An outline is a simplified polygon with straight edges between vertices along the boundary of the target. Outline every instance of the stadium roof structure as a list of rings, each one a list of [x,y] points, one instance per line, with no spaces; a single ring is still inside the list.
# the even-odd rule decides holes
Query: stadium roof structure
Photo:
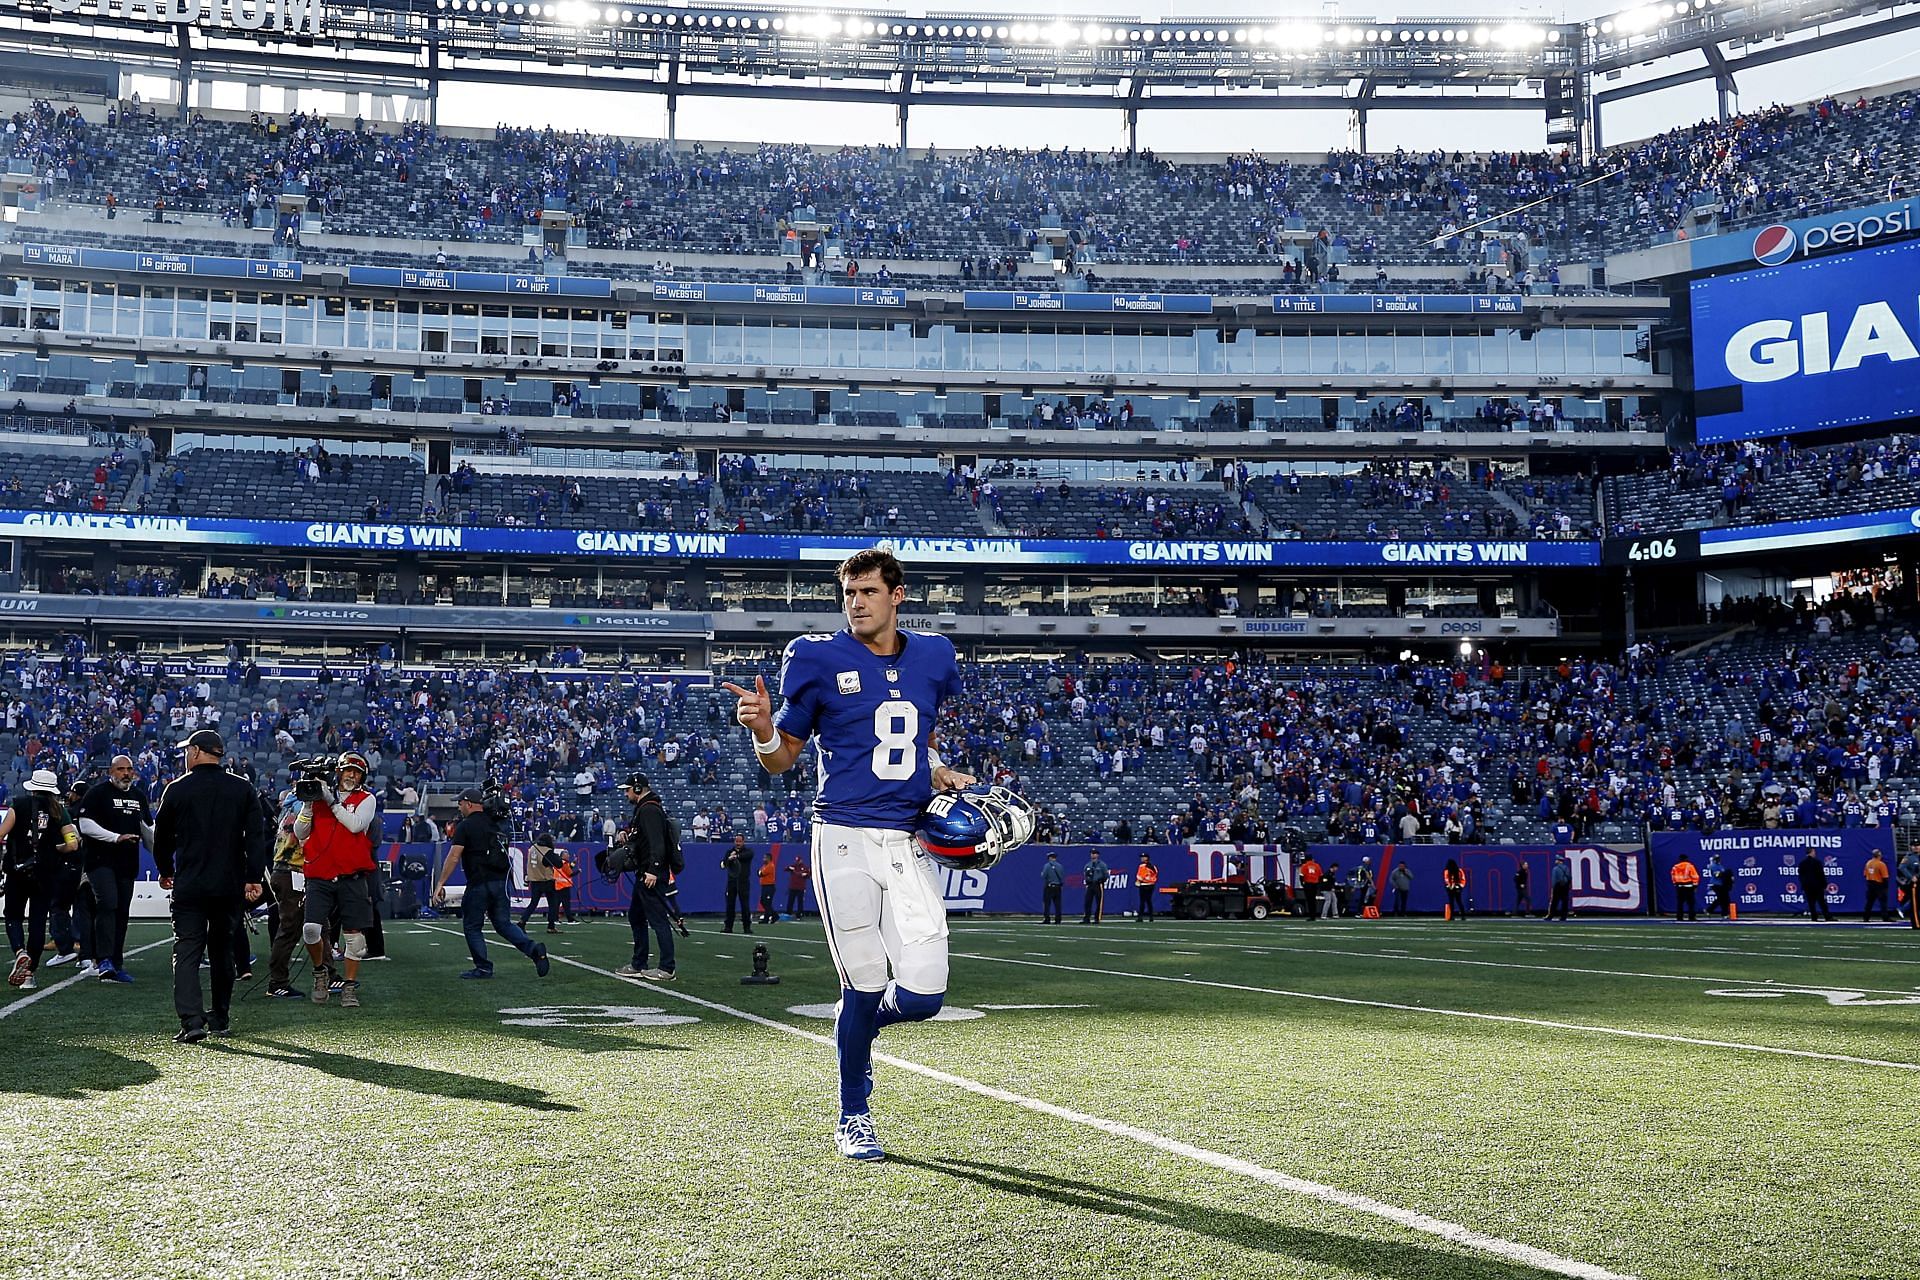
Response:
[[[1109,108],[1126,112],[1130,135],[1142,110],[1303,109],[1372,110],[1526,110],[1546,114],[1550,142],[1597,148],[1597,107],[1614,100],[1712,76],[1727,103],[1738,70],[1920,26],[1920,14],[1882,0],[1667,0],[1571,24],[1523,21],[1497,9],[1468,18],[1052,18],[984,12],[906,12],[856,8],[506,0],[21,0],[0,18],[0,51],[118,59],[133,69],[190,79],[257,82],[297,75],[304,86],[407,95],[434,103],[440,85],[456,81],[664,95],[669,117],[681,97],[852,102],[895,106],[904,140],[907,115],[916,106]],[[1697,50],[1703,64],[1601,91],[1597,82],[1625,69]]]

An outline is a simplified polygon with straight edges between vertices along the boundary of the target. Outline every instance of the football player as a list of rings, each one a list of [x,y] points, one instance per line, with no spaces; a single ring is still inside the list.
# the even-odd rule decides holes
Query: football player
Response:
[[[816,899],[842,986],[835,1028],[840,1074],[840,1116],[834,1137],[840,1154],[860,1161],[885,1159],[869,1111],[872,1045],[878,1030],[895,1023],[929,1019],[942,1007],[949,961],[942,869],[916,842],[915,830],[934,792],[963,789],[976,779],[945,765],[934,749],[933,730],[940,704],[961,691],[957,654],[946,636],[899,629],[896,614],[906,595],[901,564],[889,551],[872,548],[849,557],[838,568],[847,628],[836,633],[803,635],[787,645],[779,678],[782,705],[776,715],[763,677],[752,690],[726,683],[737,699],[736,720],[750,731],[760,764],[774,775],[792,768],[811,739],[818,747],[818,791],[814,806],[813,859]]]

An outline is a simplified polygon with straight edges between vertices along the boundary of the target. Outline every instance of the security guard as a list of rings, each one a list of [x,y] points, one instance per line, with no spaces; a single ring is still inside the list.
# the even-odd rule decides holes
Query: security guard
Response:
[[[172,782],[162,794],[156,818],[153,851],[162,889],[170,891],[174,934],[174,998],[181,1029],[174,1039],[183,1044],[199,1043],[209,1034],[230,1035],[229,1009],[235,974],[234,939],[245,904],[264,895],[266,822],[254,787],[220,767],[225,745],[218,732],[200,729],[182,743],[187,772]],[[204,1004],[198,975],[203,954],[211,960],[211,1009]]]
[[[1064,879],[1064,868],[1059,862],[1057,852],[1049,850],[1042,871],[1042,924],[1062,924],[1062,906]]]
[[[1084,883],[1083,924],[1097,924],[1104,918],[1104,889],[1111,871],[1097,849],[1090,849],[1090,858],[1083,870]]]
[[[1136,917],[1136,922],[1150,922],[1154,917],[1154,901],[1157,890],[1158,872],[1148,852],[1142,852],[1139,866],[1136,870],[1135,881],[1138,890],[1139,902]]]
[[[1697,921],[1696,897],[1702,874],[1683,852],[1672,867],[1670,875],[1676,894],[1676,921]]]
[[[743,931],[752,934],[753,915],[749,903],[748,888],[752,874],[754,851],[747,845],[745,834],[736,834],[731,848],[723,855],[721,866],[725,876],[726,905],[723,932],[733,933],[736,904],[740,915]]]

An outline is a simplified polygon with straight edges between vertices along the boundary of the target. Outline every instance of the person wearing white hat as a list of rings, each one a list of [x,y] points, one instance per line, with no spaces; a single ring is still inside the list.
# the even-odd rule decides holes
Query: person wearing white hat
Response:
[[[7,816],[0,824],[5,833],[6,885],[4,915],[9,946],[16,952],[7,980],[10,986],[31,991],[48,930],[50,912],[62,882],[79,850],[79,836],[67,813],[61,787],[53,770],[35,769],[22,791],[7,802]],[[72,944],[70,929],[55,926],[60,935],[57,953],[63,956]],[[70,909],[71,893],[65,896]]]

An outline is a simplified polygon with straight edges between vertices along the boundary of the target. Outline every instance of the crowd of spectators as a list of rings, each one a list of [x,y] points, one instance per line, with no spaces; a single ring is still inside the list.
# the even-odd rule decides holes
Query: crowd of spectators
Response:
[[[1913,436],[1900,435],[1821,447],[1800,445],[1792,437],[1670,448],[1664,470],[1613,479],[1609,523],[1615,535],[1657,532],[1686,523],[1728,525],[1804,519],[1818,502],[1822,515],[1908,504],[1920,490],[1920,450]]]
[[[1048,834],[1067,840],[1274,839],[1285,826],[1342,841],[1633,838],[1642,828],[1881,826],[1920,802],[1912,719],[1920,697],[1920,640],[1867,592],[1827,599],[1729,602],[1721,617],[1758,623],[1755,634],[1682,659],[1643,642],[1614,662],[1572,657],[1549,665],[1510,666],[1484,652],[1454,663],[1382,660],[1297,666],[1227,658],[1199,664],[1079,659],[964,663],[965,689],[942,711],[942,747],[960,768],[1024,792],[1045,811]],[[77,636],[53,653],[12,653],[0,674],[11,782],[40,766],[71,776],[125,750],[149,787],[178,765],[169,745],[200,726],[228,734],[235,763],[270,785],[297,754],[354,749],[367,754],[376,776],[421,798],[489,778],[508,788],[522,823],[592,840],[617,811],[617,779],[646,768],[683,815],[715,837],[797,838],[805,832],[810,765],[772,780],[746,767],[723,700],[691,678],[586,664],[578,652],[556,672],[473,664],[431,671],[401,669],[388,651],[308,680],[269,680],[232,645],[224,662],[153,664],[123,653],[92,657]]]
[[[1897,195],[1916,103],[1911,90],[1874,99],[1832,97],[1677,128],[1582,159],[1563,149],[1539,152],[1330,152],[1314,161],[1239,154],[1208,162],[1176,162],[1153,154],[994,147],[918,155],[892,147],[818,147],[768,143],[736,151],[501,124],[490,138],[458,137],[415,121],[393,129],[305,114],[234,121],[163,118],[155,107],[122,104],[99,126],[45,100],[13,115],[6,128],[9,157],[88,199],[202,209],[243,223],[290,191],[304,192],[310,208],[348,230],[414,229],[420,237],[514,239],[546,209],[569,208],[594,244],[622,249],[769,252],[803,223],[827,231],[795,254],[813,262],[822,243],[837,247],[841,261],[941,257],[962,261],[967,279],[1005,279],[1043,240],[1063,242],[1070,271],[1088,260],[1271,261],[1304,288],[1392,259],[1465,263],[1477,286],[1507,289],[1551,277],[1527,251],[1564,256],[1702,230],[1701,211],[1717,211],[1728,220],[1796,216]]]

